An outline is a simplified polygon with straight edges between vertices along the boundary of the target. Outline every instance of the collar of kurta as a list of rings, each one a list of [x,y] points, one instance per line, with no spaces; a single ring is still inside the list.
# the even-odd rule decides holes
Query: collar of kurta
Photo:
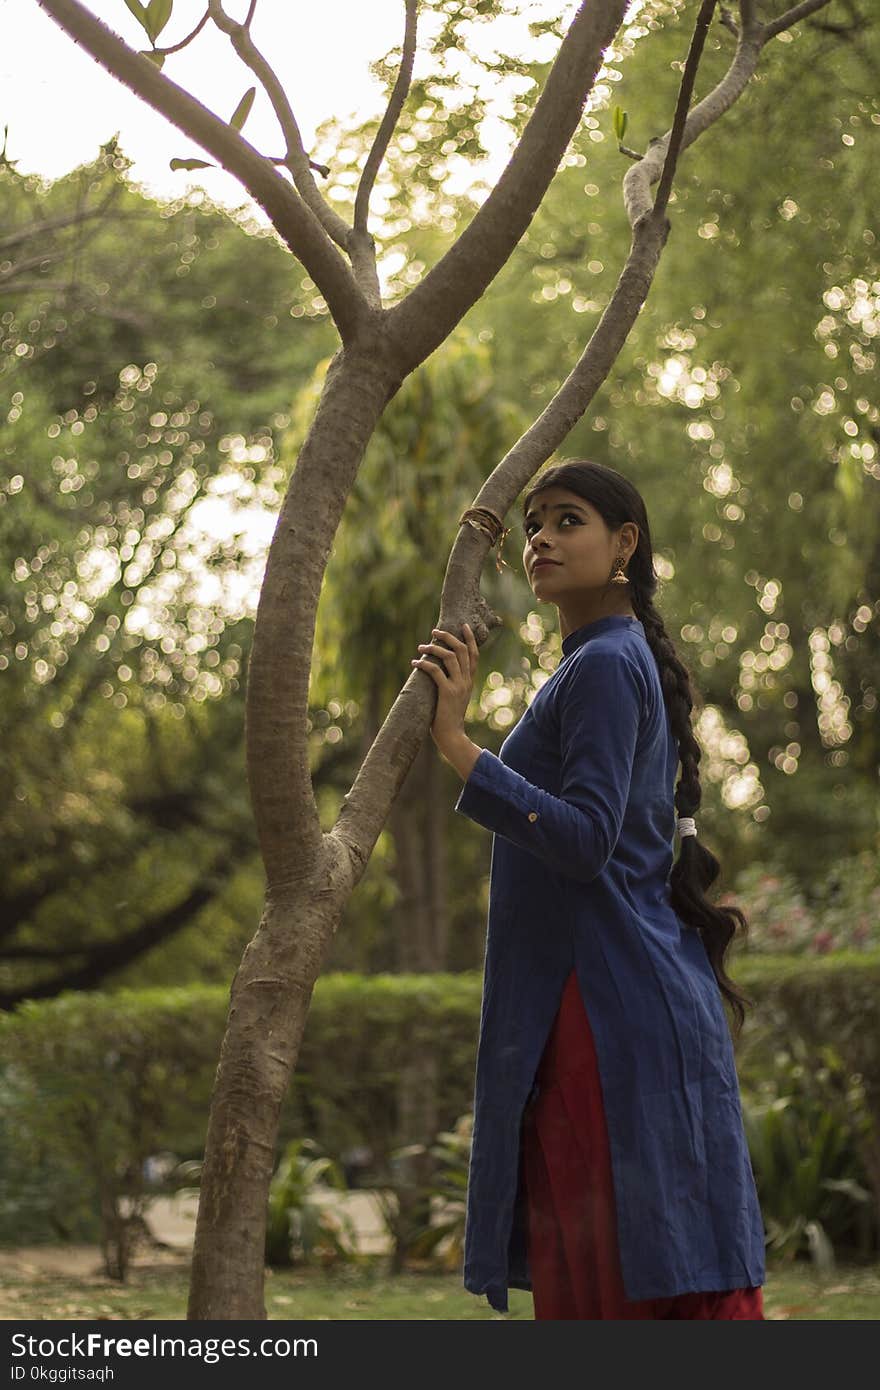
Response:
[[[573,651],[587,641],[605,631],[617,627],[633,627],[644,635],[644,627],[638,619],[625,615],[609,615],[585,624],[571,631],[562,640],[562,648],[563,656],[567,656]]]

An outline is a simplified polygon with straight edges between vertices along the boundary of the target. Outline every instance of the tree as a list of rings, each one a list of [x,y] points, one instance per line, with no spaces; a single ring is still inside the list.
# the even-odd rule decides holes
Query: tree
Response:
[[[202,908],[225,894],[229,877],[258,853],[244,787],[239,672],[251,628],[229,590],[247,574],[249,536],[210,543],[198,522],[198,505],[232,480],[239,506],[250,497],[278,497],[277,438],[290,419],[280,408],[328,341],[329,326],[297,319],[304,293],[290,283],[289,257],[272,236],[250,237],[223,212],[203,205],[160,208],[125,183],[126,162],[111,139],[94,162],[47,186],[2,164],[0,383],[8,390],[0,487],[0,548],[9,559],[0,578],[0,664],[5,689],[0,718],[0,766],[7,795],[0,799],[0,1009],[72,988],[95,988],[174,935]],[[241,765],[240,793],[229,784]]]
[[[504,266],[537,210],[577,127],[605,54],[624,21],[626,0],[594,0],[579,7],[562,39],[509,163],[468,226],[419,283],[386,308],[381,299],[375,240],[368,227],[371,192],[409,90],[416,42],[417,0],[408,0],[400,63],[386,111],[360,175],[351,224],[323,199],[286,93],[250,34],[256,0],[241,23],[228,18],[219,0],[209,0],[205,16],[224,31],[273,104],[287,147],[280,161],[257,152],[240,133],[248,105],[243,99],[230,123],[217,117],[160,70],[172,49],[155,49],[155,40],[173,13],[171,0],[135,7],[154,46],[152,55],[138,54],[75,0],[40,0],[41,5],[84,49],[243,182],[317,286],[341,336],[278,519],[261,592],[247,681],[246,736],[250,791],[267,882],[264,912],[236,974],[209,1125],[193,1263],[190,1318],[264,1318],[262,1257],[267,1195],[280,1103],[296,1061],[311,996],[343,905],[359,879],[432,719],[434,685],[411,674],[387,716],[330,832],[321,830],[307,759],[306,723],[310,664],[321,585],[330,549],[366,448],[384,410],[401,385],[448,336]],[[720,81],[690,110],[693,81],[716,0],[700,5],[671,128],[633,158],[622,187],[632,244],[614,291],[585,349],[544,410],[492,471],[452,546],[437,625],[458,633],[466,617],[481,644],[499,623],[478,590],[480,564],[520,491],[569,433],[608,374],[647,295],[669,232],[667,208],[678,155],[720,118],[744,92],[769,41],[826,6],[830,0],[806,0],[766,20],[758,0],[740,0],[737,19],[721,10],[734,52]],[[440,9],[450,30],[457,17],[448,4]]]

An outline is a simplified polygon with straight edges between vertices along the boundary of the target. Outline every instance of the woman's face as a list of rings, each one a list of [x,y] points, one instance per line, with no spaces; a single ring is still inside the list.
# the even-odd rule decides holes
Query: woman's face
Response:
[[[596,509],[577,494],[564,487],[553,485],[535,494],[530,503],[523,523],[525,535],[523,554],[524,568],[536,597],[565,606],[565,599],[586,597],[588,591],[602,589],[608,584],[619,554],[627,562],[638,541],[638,529],[635,523],[627,522],[616,532],[611,532]],[[535,566],[537,561],[545,559],[555,562]]]

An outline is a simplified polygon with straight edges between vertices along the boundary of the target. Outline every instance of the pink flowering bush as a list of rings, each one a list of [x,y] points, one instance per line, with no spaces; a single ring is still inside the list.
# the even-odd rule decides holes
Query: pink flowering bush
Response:
[[[845,949],[867,951],[880,947],[880,855],[868,849],[839,862],[825,877],[805,888],[792,873],[758,864],[740,872],[734,890],[718,897],[717,904],[739,906],[748,918],[750,930],[747,940],[738,942],[736,949],[745,953],[824,954]]]

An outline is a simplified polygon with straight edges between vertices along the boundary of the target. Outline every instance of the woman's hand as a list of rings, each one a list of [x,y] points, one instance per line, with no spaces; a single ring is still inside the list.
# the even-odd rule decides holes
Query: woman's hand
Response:
[[[446,646],[437,641],[419,645],[418,649],[423,655],[410,661],[433,679],[439,690],[434,719],[431,728],[431,735],[441,754],[450,742],[460,738],[464,730],[464,719],[470,701],[479,658],[479,651],[476,640],[468,624],[463,623],[464,640],[460,640],[444,630],[432,629],[432,637],[445,640]],[[427,659],[429,652],[440,659],[436,662]]]

